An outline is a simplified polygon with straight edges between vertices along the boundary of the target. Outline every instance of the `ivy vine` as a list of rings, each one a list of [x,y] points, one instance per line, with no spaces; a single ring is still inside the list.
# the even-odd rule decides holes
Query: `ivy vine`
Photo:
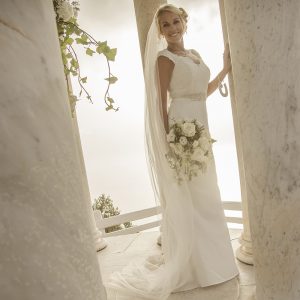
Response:
[[[53,0],[54,8],[56,15],[56,20],[60,46],[64,68],[64,72],[67,78],[70,74],[75,77],[80,88],[79,96],[72,94],[71,89],[68,87],[69,96],[72,113],[74,112],[76,103],[82,95],[92,103],[93,103],[92,96],[85,86],[88,78],[82,74],[82,72],[76,51],[73,44],[82,45],[85,51],[85,54],[92,57],[95,54],[103,55],[106,59],[108,71],[108,75],[105,79],[107,82],[107,86],[104,97],[104,101],[106,105],[106,111],[111,110],[118,111],[119,107],[115,107],[115,103],[113,99],[109,94],[110,86],[116,82],[119,79],[111,73],[110,61],[114,61],[117,53],[117,48],[110,48],[106,41],[98,41],[91,35],[80,27],[77,21],[77,17],[79,10],[79,1],[74,1],[70,2],[67,0]]]

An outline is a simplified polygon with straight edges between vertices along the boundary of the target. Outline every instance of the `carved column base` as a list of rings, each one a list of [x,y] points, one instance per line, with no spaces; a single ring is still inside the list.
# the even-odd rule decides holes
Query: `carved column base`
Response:
[[[240,261],[246,264],[253,265],[254,265],[253,256],[252,243],[251,239],[249,239],[246,237],[245,237],[244,233],[242,233],[239,239],[239,241],[241,245],[236,251],[236,258]]]
[[[92,209],[92,218],[91,216],[93,231],[93,235],[96,247],[96,250],[97,252],[102,250],[107,247],[107,242],[103,239],[101,230],[98,228],[102,228],[98,225],[101,224],[102,216],[100,211],[98,210],[93,211]]]
[[[103,239],[101,230],[95,229],[93,233],[93,237],[95,242],[96,248],[96,250],[97,252],[102,250],[107,247],[107,242]]]

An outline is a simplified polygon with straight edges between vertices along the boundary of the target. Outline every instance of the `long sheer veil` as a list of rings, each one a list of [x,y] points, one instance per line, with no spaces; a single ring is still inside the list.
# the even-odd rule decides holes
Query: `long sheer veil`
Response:
[[[145,51],[145,56],[144,60],[145,70],[144,74],[146,91],[145,108],[145,130],[146,150],[149,169],[156,201],[162,208],[162,248],[166,261],[177,259],[177,267],[188,257],[191,252],[191,237],[193,237],[193,205],[189,189],[185,181],[179,186],[174,177],[173,171],[170,167],[165,156],[169,149],[166,136],[163,119],[158,76],[157,59],[159,51],[167,47],[167,42],[159,37],[158,25],[156,15],[153,20],[148,33]],[[184,208],[185,212],[181,213]],[[175,246],[174,242],[178,242]]]
[[[165,41],[159,38],[159,33],[155,15],[148,33],[145,51],[144,64],[145,94],[145,135],[146,151],[151,180],[157,203],[162,209],[162,253],[161,258],[153,259],[146,259],[143,264],[132,262],[121,271],[113,273],[109,281],[106,285],[109,289],[115,291],[115,299],[128,299],[123,295],[127,295],[129,299],[139,299],[143,297],[147,299],[167,299],[171,292],[178,290],[187,283],[182,280],[182,273],[186,271],[186,266],[192,254],[192,246],[195,239],[193,224],[194,224],[193,205],[189,190],[184,182],[180,185],[178,185],[165,157],[168,150],[168,145],[163,120],[158,76],[157,61],[158,52],[167,46]]]

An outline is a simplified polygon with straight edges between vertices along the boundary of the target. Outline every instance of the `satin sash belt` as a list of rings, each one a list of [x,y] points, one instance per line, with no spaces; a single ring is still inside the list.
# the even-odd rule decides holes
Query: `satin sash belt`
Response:
[[[198,94],[193,94],[177,96],[171,96],[172,101],[177,100],[175,101],[180,100],[184,100],[201,101],[206,100],[207,95],[204,93],[196,93]]]

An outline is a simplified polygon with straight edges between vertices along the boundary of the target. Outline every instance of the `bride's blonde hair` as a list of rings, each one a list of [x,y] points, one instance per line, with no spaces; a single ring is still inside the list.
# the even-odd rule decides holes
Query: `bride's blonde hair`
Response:
[[[158,9],[155,14],[156,24],[159,36],[163,34],[162,33],[159,21],[161,16],[164,12],[171,12],[179,16],[180,19],[183,24],[185,30],[187,29],[188,15],[186,11],[181,7],[179,7],[179,8],[174,5],[170,4],[162,4]]]

